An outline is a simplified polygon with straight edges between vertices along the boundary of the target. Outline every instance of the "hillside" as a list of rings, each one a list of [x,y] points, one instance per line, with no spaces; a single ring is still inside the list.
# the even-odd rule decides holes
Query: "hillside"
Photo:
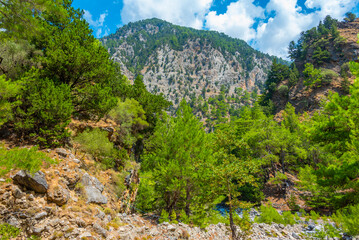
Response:
[[[319,109],[323,100],[327,99],[331,92],[336,92],[341,95],[345,95],[349,93],[349,87],[353,82],[355,78],[350,72],[349,65],[349,61],[357,61],[359,54],[359,47],[357,34],[359,33],[359,19],[349,22],[338,22],[333,19],[327,18],[324,23],[320,23],[318,27],[313,28],[303,33],[301,39],[296,43],[293,42],[290,54],[298,72],[298,79],[294,81],[289,72],[285,77],[283,81],[278,81],[271,98],[275,106],[275,113],[279,113],[279,119],[288,102],[294,106],[297,112],[313,112]]]
[[[176,105],[182,97],[193,98],[201,95],[205,98],[219,95],[221,87],[224,86],[229,89],[228,93],[233,94],[236,88],[251,91],[257,87],[261,90],[272,61],[273,57],[255,50],[242,40],[232,38],[218,32],[198,30],[179,26],[157,19],[150,19],[128,24],[118,29],[116,33],[103,38],[102,41],[112,56],[113,60],[120,63],[122,72],[132,81],[136,74],[141,74],[149,91],[156,93],[163,93],[165,97]]]

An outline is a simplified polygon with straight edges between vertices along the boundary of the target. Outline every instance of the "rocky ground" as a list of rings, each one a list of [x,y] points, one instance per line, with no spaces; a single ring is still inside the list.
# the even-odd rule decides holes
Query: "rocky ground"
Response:
[[[131,191],[124,189],[123,193],[124,197],[118,198],[109,183],[113,180],[108,172],[104,171],[93,172],[83,161],[66,149],[47,150],[52,157],[58,158],[59,163],[51,166],[46,166],[33,176],[23,171],[13,171],[4,179],[0,179],[0,220],[14,226],[23,229],[18,239],[26,239],[31,236],[36,236],[41,239],[152,239],[206,239],[217,240],[230,239],[230,228],[224,224],[210,225],[206,229],[202,229],[181,223],[176,224],[166,223],[158,224],[155,219],[148,216],[141,216],[137,214],[130,214],[127,202],[131,201]],[[299,224],[286,226],[279,224],[253,224],[251,234],[247,239],[308,239],[308,234],[318,231],[323,226],[319,223],[309,222],[303,222]],[[134,170],[125,178],[128,185],[136,179]],[[252,211],[250,216],[258,215],[258,212]]]

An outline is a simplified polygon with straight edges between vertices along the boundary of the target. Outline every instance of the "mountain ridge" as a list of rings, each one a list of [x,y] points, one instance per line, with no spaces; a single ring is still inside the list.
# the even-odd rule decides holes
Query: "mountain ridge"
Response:
[[[251,91],[257,88],[261,90],[266,79],[267,73],[274,58],[283,63],[288,63],[276,57],[270,56],[252,48],[243,40],[232,38],[224,34],[215,31],[201,30],[179,26],[159,19],[153,18],[128,24],[118,29],[115,33],[100,39],[115,61],[120,63],[122,71],[131,81],[139,74],[143,76],[144,82],[149,90],[155,93],[163,93],[165,97],[176,105],[181,98],[192,99],[201,95],[205,98],[218,95],[223,84],[229,90],[227,94],[234,94],[236,88]]]

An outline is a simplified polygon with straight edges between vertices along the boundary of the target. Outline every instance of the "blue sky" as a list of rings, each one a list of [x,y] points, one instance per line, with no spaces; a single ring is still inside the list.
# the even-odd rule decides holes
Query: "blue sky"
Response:
[[[179,25],[191,27],[198,29],[208,29],[226,33],[227,35],[245,40],[254,48],[270,54],[286,58],[287,54],[287,47],[290,41],[298,38],[301,32],[315,26],[327,15],[342,20],[346,12],[351,11],[359,15],[359,0],[100,0],[73,0],[74,7],[83,9],[85,12],[84,17],[89,23],[96,37],[101,37],[115,32],[117,28],[134,21],[156,17]]]

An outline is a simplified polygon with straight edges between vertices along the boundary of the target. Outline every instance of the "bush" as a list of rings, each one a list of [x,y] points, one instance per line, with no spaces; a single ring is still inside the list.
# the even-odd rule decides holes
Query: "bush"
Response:
[[[13,109],[22,102],[16,101],[15,96],[20,93],[21,88],[20,84],[6,80],[6,79],[5,75],[1,75],[0,78],[0,126],[2,125],[13,118]]]
[[[161,213],[161,215],[159,221],[160,223],[167,222],[169,223],[170,222],[169,217],[169,213],[167,212],[163,209]]]
[[[255,218],[255,222],[262,223],[270,224],[275,223],[284,224],[283,217],[279,214],[277,210],[271,206],[269,206],[261,205],[260,210],[261,214],[260,216]]]
[[[343,19],[348,22],[353,22],[355,20],[356,16],[357,15],[351,12],[348,12],[344,15],[347,16]]]
[[[309,63],[305,63],[305,68],[303,72],[305,78],[303,84],[308,87],[316,86],[320,87],[320,84],[322,80],[321,70],[314,68],[313,64]]]
[[[17,228],[5,223],[1,223],[3,224],[0,224],[0,236],[1,240],[7,240],[15,238],[20,234],[20,229]]]
[[[150,125],[147,123],[146,118],[145,112],[139,102],[133,99],[127,99],[123,102],[118,100],[117,106],[112,109],[108,114],[107,117],[115,121],[119,126],[116,132],[117,136],[116,142],[123,146],[127,148],[132,148],[133,144],[140,138],[141,140],[143,136],[139,133]]]
[[[333,219],[344,231],[352,236],[354,236],[359,235],[359,203],[358,205],[350,206],[344,209],[338,211],[333,215]]]
[[[286,85],[282,85],[278,88],[278,92],[283,96],[287,96],[288,94],[288,86]]]
[[[270,224],[275,223],[287,225],[288,224],[292,225],[296,223],[294,215],[289,212],[283,212],[283,215],[279,214],[277,210],[271,206],[270,205],[268,206],[261,205],[260,209],[261,213],[261,215],[260,216],[255,218],[255,222],[262,223]]]
[[[321,69],[322,82],[323,84],[327,84],[331,83],[332,79],[333,81],[334,79],[339,77],[339,75],[334,71],[330,69],[325,69],[321,68],[320,71]]]
[[[10,150],[0,147],[0,164],[1,168],[0,173],[0,177],[7,173],[12,169],[20,169],[25,170],[31,173],[37,172],[41,167],[44,161],[51,164],[56,163],[56,161],[48,157],[45,153],[38,151],[37,147],[29,148],[31,149],[25,148],[15,148]]]
[[[16,113],[17,121],[15,125],[18,131],[24,135],[28,135],[34,137],[35,141],[44,146],[57,146],[63,144],[66,138],[69,137],[69,133],[66,128],[69,123],[74,108],[72,104],[69,86],[64,84],[57,85],[49,79],[43,79],[38,76],[37,72],[33,72],[31,76],[28,76],[26,80],[27,82],[23,94],[21,106],[18,108]]]
[[[73,140],[80,145],[80,149],[90,154],[98,160],[107,168],[112,168],[116,166],[118,167],[124,164],[117,159],[119,155],[119,151],[116,150],[112,142],[110,142],[107,136],[107,132],[101,130],[97,128],[96,129],[90,130],[88,129],[83,132],[79,134]]]

